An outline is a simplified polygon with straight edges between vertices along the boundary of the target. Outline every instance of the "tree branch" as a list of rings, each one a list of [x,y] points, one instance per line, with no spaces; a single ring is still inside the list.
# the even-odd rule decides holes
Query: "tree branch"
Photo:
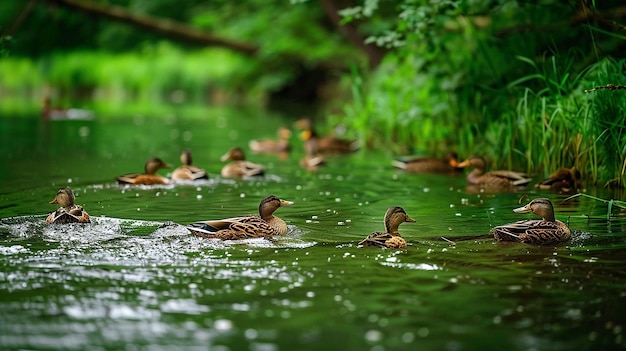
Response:
[[[123,7],[82,0],[45,0],[47,2],[85,13],[103,17],[152,31],[174,39],[198,45],[216,46],[228,48],[247,55],[253,55],[257,53],[260,48],[256,45],[217,37],[196,28],[180,23],[169,20],[160,19],[147,15],[131,13]]]

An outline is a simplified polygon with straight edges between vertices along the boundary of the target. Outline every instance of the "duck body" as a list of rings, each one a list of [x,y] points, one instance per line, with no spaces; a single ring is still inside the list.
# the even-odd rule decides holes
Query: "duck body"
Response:
[[[208,173],[203,169],[192,165],[192,159],[190,150],[186,149],[181,154],[180,158],[182,165],[173,171],[171,176],[172,180],[177,182],[184,181],[193,181],[197,180],[208,179]]]
[[[136,173],[126,174],[121,176],[115,177],[119,184],[144,185],[166,185],[170,183],[169,179],[156,174],[159,169],[168,168],[172,167],[158,158],[151,158],[146,161],[144,173]]]
[[[291,136],[291,131],[284,127],[280,127],[277,133],[279,135],[277,140],[270,139],[252,140],[249,143],[249,149],[256,153],[278,154],[282,160],[286,159],[288,155],[291,150],[291,146],[289,140]]]
[[[62,188],[58,190],[57,194],[53,200],[48,203],[53,204],[58,204],[62,206],[55,211],[49,214],[46,219],[46,223],[64,224],[71,223],[90,223],[90,217],[83,207],[75,204],[75,196],[70,188]]]
[[[456,153],[449,153],[445,160],[431,157],[416,157],[399,160],[393,160],[392,165],[397,168],[402,169],[410,173],[456,173],[462,170],[457,167],[458,163],[458,157]]]
[[[530,183],[532,179],[526,177],[525,173],[516,172],[512,171],[500,170],[485,172],[486,164],[485,160],[479,156],[473,156],[463,162],[458,164],[457,167],[462,168],[471,166],[475,168],[466,177],[468,186],[469,185],[485,187],[502,188],[522,187]]]
[[[533,200],[525,206],[515,209],[514,212],[519,213],[527,213],[532,212],[542,217],[542,219],[528,220],[524,220],[509,224],[495,227],[492,229],[492,233],[497,241],[509,241],[526,243],[538,245],[552,245],[564,242],[571,238],[570,230],[566,224],[560,221],[555,219],[553,207],[549,199],[543,198],[539,198]]]
[[[365,239],[358,243],[359,246],[375,246],[383,248],[403,248],[407,246],[405,239],[400,236],[398,229],[400,224],[406,222],[416,222],[413,218],[409,217],[406,212],[402,207],[391,207],[386,212],[384,218],[385,232],[374,232],[368,235]]]
[[[186,227],[196,236],[208,238],[216,238],[226,240],[234,240],[263,237],[264,238],[270,238],[279,235],[283,235],[287,233],[288,229],[287,224],[281,219],[273,215],[274,211],[280,207],[285,207],[292,206],[293,202],[282,200],[273,195],[268,195],[262,199],[259,205],[259,215],[253,215],[214,220],[195,222]]]
[[[221,170],[222,177],[227,178],[240,178],[258,176],[264,175],[265,171],[265,167],[261,165],[245,160],[245,154],[241,148],[236,147],[230,150],[219,159],[223,162],[231,160],[231,162],[224,166]]]
[[[306,140],[313,139],[315,140],[317,152],[324,154],[344,154],[351,153],[359,149],[359,144],[357,140],[351,140],[339,138],[333,135],[320,136],[314,129],[312,121],[306,117],[296,122],[296,127],[302,129],[301,139]]]
[[[572,168],[559,168],[554,172],[547,178],[539,183],[535,184],[535,187],[540,189],[547,190],[551,190],[563,193],[576,193],[581,185],[581,181],[580,180],[581,176],[580,172]]]

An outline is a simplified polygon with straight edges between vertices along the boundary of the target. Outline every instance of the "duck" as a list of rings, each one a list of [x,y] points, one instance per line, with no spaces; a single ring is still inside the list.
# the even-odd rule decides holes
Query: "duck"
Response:
[[[310,137],[304,141],[305,157],[301,158],[299,162],[300,166],[311,172],[315,172],[319,170],[319,167],[325,165],[326,161],[325,157],[319,153],[318,148],[318,139],[314,137]],[[310,134],[309,136],[314,134]]]
[[[203,169],[192,165],[192,157],[190,149],[186,149],[181,152],[180,159],[182,165],[174,170],[171,175],[171,179],[176,182],[185,181],[192,181],[204,179],[208,179],[208,173]]]
[[[55,211],[49,214],[46,219],[46,223],[64,224],[71,223],[90,223],[90,217],[83,207],[75,204],[75,197],[73,192],[69,187],[59,189],[54,199],[48,203],[53,204],[58,204],[62,206]]]
[[[88,120],[93,119],[94,116],[93,111],[83,109],[69,108],[61,108],[52,106],[52,102],[50,97],[44,97],[42,104],[41,115],[42,119],[55,120],[73,119],[74,120]]]
[[[551,201],[546,198],[536,198],[524,206],[514,209],[514,213],[534,213],[543,219],[523,220],[510,224],[494,227],[492,230],[492,234],[497,241],[509,241],[526,243],[540,245],[549,245],[558,244],[566,241],[571,238],[570,230],[566,224],[560,221],[555,219],[553,206]]]
[[[289,140],[291,136],[291,132],[288,128],[284,127],[280,127],[277,132],[278,140],[269,139],[253,140],[249,141],[249,146],[250,150],[256,153],[278,154],[281,160],[286,160],[291,150],[291,145]]]
[[[576,193],[581,185],[581,175],[579,171],[574,168],[559,168],[554,172],[546,179],[536,184],[535,183],[535,188],[546,190],[552,190],[557,191],[563,193]]]
[[[351,140],[339,138],[333,135],[321,136],[318,135],[313,126],[313,122],[308,118],[303,118],[295,122],[296,128],[304,130],[301,134],[301,139],[308,140],[313,138],[316,139],[318,152],[322,154],[345,154],[352,153],[360,148],[357,140]]]
[[[265,167],[261,165],[245,160],[245,155],[243,150],[238,147],[234,147],[220,158],[221,162],[233,161],[225,165],[221,170],[222,177],[227,178],[240,178],[245,177],[260,176],[264,175]]]
[[[274,212],[279,208],[292,206],[295,202],[283,200],[274,195],[267,195],[261,201],[259,205],[259,215],[252,215],[215,220],[203,221],[196,222],[188,225],[187,229],[197,236],[208,238],[215,238],[225,240],[233,240],[253,238],[270,238],[280,235],[285,235],[288,230],[287,224],[281,218],[274,216]]]
[[[486,163],[484,159],[480,156],[475,155],[456,165],[460,168],[465,168],[471,166],[475,168],[466,176],[468,185],[485,187],[500,188],[520,187],[525,186],[533,180],[526,177],[526,175],[518,172],[503,170],[490,171],[485,173]]]
[[[119,184],[148,185],[154,185],[165,184],[165,185],[170,183],[169,179],[156,174],[159,169],[171,168],[171,166],[162,161],[160,158],[151,158],[146,161],[145,166],[145,173],[138,173],[128,174],[116,177]]]
[[[398,231],[400,224],[407,222],[416,222],[415,219],[411,218],[402,207],[391,207],[385,212],[384,220],[385,232],[374,232],[368,235],[365,239],[358,243],[359,246],[374,246],[392,248],[403,248],[407,246],[405,239],[401,237]]]
[[[458,154],[452,152],[447,155],[445,160],[431,157],[417,157],[399,160],[393,160],[392,165],[397,168],[404,170],[410,173],[453,173],[458,172],[463,169],[458,167]]]

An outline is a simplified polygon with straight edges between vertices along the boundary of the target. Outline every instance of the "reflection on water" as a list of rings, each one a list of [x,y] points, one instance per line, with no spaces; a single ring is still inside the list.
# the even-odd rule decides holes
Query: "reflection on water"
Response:
[[[14,119],[10,128],[16,142],[0,156],[5,165],[0,196],[0,325],[0,345],[5,349],[131,349],[304,350],[380,350],[415,349],[472,350],[617,349],[626,347],[623,322],[624,282],[625,221],[618,219],[606,222],[606,205],[584,198],[562,202],[566,197],[529,188],[519,193],[475,193],[467,190],[463,177],[406,174],[391,168],[389,155],[362,151],[352,156],[331,158],[318,173],[308,173],[297,166],[302,146],[294,139],[296,153],[284,162],[269,155],[248,155],[251,160],[267,165],[267,175],[261,179],[233,180],[219,178],[220,157],[229,147],[246,144],[249,139],[273,136],[283,121],[256,123],[239,116],[241,127],[234,125],[236,119],[211,115],[206,119],[173,118],[161,123],[117,121],[62,121],[34,134]],[[541,195],[552,199],[559,219],[569,223],[574,235],[570,244],[551,248],[496,242],[490,239],[455,240],[489,232],[490,227],[530,217],[511,212],[522,202]],[[194,221],[257,213],[259,200],[269,192],[296,203],[275,213],[289,224],[289,234],[274,240],[254,239],[229,242],[192,236],[183,226]],[[173,165],[184,146],[194,151],[194,163],[210,171],[210,179],[199,183],[153,187],[120,187],[113,181],[116,175],[140,170],[146,158],[157,155]],[[401,250],[358,248],[356,243],[372,231],[382,230],[387,207],[402,206],[418,223],[399,227],[410,246]],[[58,226],[44,224],[45,215],[55,209],[49,202],[60,186],[71,186],[78,201],[92,215],[92,224]]]

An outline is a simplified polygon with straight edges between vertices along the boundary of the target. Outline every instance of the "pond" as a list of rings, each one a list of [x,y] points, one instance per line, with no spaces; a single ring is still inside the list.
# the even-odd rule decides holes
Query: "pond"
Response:
[[[562,201],[568,196],[530,188],[512,194],[467,191],[464,176],[406,174],[390,166],[391,155],[384,151],[361,150],[351,156],[333,157],[317,172],[308,172],[297,165],[303,146],[294,133],[292,155],[284,162],[273,156],[248,154],[249,159],[267,166],[264,178],[237,180],[220,178],[220,156],[233,146],[247,147],[248,139],[274,137],[279,126],[294,123],[284,116],[265,112],[206,108],[197,115],[174,109],[159,117],[136,115],[112,118],[48,121],[28,117],[0,118],[2,137],[0,211],[0,343],[1,349],[76,350],[402,350],[609,350],[626,348],[625,332],[626,222],[616,217],[607,222],[607,204],[585,197]],[[542,247],[523,244],[496,243],[493,239],[456,240],[456,244],[444,240],[488,233],[493,226],[533,217],[511,211],[535,196],[552,199],[558,219],[568,222],[574,237],[567,245]],[[275,213],[289,224],[288,235],[272,240],[222,241],[195,237],[183,226],[197,220],[222,218],[256,212],[261,198],[269,193],[296,203]],[[114,176],[142,170],[146,159],[155,155],[176,166],[182,149],[191,148],[195,164],[208,170],[211,179],[193,184],[133,188],[117,186]],[[357,243],[370,232],[382,230],[385,210],[400,205],[418,222],[403,224],[399,229],[410,245],[404,249],[359,248]],[[86,225],[45,225],[44,218],[56,208],[49,204],[59,187],[70,186],[94,222]],[[590,187],[588,193],[607,199],[618,196]]]

